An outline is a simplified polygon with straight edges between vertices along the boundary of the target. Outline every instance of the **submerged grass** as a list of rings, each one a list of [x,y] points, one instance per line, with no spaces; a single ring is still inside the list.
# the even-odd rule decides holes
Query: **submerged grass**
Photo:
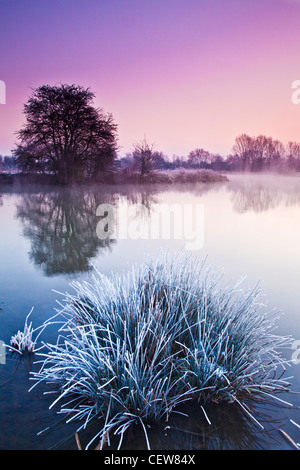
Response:
[[[83,420],[78,431],[84,428],[95,418],[101,418],[99,431],[88,444],[87,449],[96,439],[105,442],[111,432],[120,436],[119,448],[125,432],[132,423],[141,423],[149,449],[146,423],[168,419],[171,412],[175,412],[178,405],[189,400],[198,400],[205,417],[205,403],[210,402],[223,402],[236,403],[256,421],[245,402],[260,397],[276,397],[276,393],[288,390],[289,384],[278,375],[279,366],[284,371],[287,363],[282,356],[283,348],[290,347],[291,338],[274,335],[278,314],[274,312],[264,313],[264,307],[258,300],[259,288],[245,291],[238,284],[233,287],[222,285],[220,277],[190,257],[166,255],[158,260],[148,262],[139,267],[134,267],[130,272],[108,278],[99,273],[93,275],[90,282],[71,282],[75,294],[66,294],[62,307],[53,321],[62,321],[56,344],[46,344],[39,371],[33,373],[33,381],[56,384],[58,395],[51,406],[61,402],[60,413],[71,413],[70,421],[76,419]]]

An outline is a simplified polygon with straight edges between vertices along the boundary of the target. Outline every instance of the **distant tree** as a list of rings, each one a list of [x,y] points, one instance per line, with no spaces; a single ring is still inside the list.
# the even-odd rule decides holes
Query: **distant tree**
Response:
[[[120,158],[117,162],[117,166],[118,170],[125,171],[123,170],[130,171],[134,171],[135,162],[134,161],[132,153],[126,153],[125,157]]]
[[[251,155],[253,151],[253,141],[250,136],[249,136],[245,134],[241,134],[240,136],[236,137],[233,149],[234,154],[241,164],[241,168],[243,171],[248,170],[250,169],[251,163]]]
[[[292,158],[299,159],[300,161],[300,144],[296,142],[289,141],[287,145],[287,149],[288,155],[294,157]]]
[[[212,160],[210,166],[211,169],[217,171],[225,171],[229,169],[229,167],[228,163],[222,156],[218,154],[214,154],[213,156],[212,154]]]
[[[16,169],[17,169],[17,167],[16,158],[12,156],[4,156],[3,159],[3,170],[6,171],[12,171]]]
[[[211,153],[201,148],[198,148],[193,150],[188,154],[188,165],[191,167],[197,167],[206,166],[211,163]]]
[[[279,167],[285,157],[285,150],[283,144],[278,140],[274,140],[270,137],[262,135],[255,137],[251,137],[245,134],[242,134],[236,138],[233,148],[235,158],[235,162],[239,161],[241,170],[256,171],[260,171],[272,168]]]
[[[286,151],[284,146],[283,143],[278,140],[272,140],[272,149],[270,157],[270,167],[275,169],[279,167],[279,168],[284,164],[286,157]]]
[[[170,164],[172,169],[179,168],[188,167],[188,163],[185,157],[174,155],[173,154],[171,164]]]
[[[10,172],[16,169],[17,169],[16,158],[11,156],[1,156],[0,154],[0,171],[5,172]]]
[[[26,171],[49,172],[53,173],[59,177],[61,181],[67,183],[79,180],[83,178],[92,178],[104,171],[112,165],[116,156],[116,128],[111,114],[104,114],[101,109],[96,109],[93,105],[94,94],[90,90],[77,85],[63,84],[59,86],[44,85],[34,90],[32,95],[24,107],[26,122],[24,126],[17,134],[21,142],[14,151],[18,164]]]
[[[144,139],[138,143],[134,145],[133,155],[133,159],[136,167],[139,173],[143,176],[152,172],[156,167],[156,153],[154,150],[154,144],[150,144]]]
[[[270,161],[270,156],[272,153],[272,139],[267,137],[263,135],[258,135],[260,136],[256,137],[251,138],[250,166],[251,171],[261,171],[265,167],[267,167]]]
[[[168,160],[167,156],[162,153],[163,152],[155,151],[153,156],[154,164],[155,169],[160,170],[162,170],[170,168],[170,163]]]
[[[137,150],[135,145],[134,151],[131,153],[126,153],[125,157],[120,158],[116,163],[116,168],[121,171],[134,172],[142,173],[142,159],[146,160],[145,155],[142,153],[140,148]],[[149,165],[149,160],[147,156],[147,162],[144,161],[144,165],[148,166],[149,171],[156,170],[161,170],[168,169],[172,167],[172,165],[169,161],[166,155],[161,152],[153,150],[153,146],[151,146],[151,165]]]
[[[289,141],[291,142],[288,142],[286,151],[287,155],[287,163],[289,168],[293,170],[299,171],[300,169],[300,143]]]

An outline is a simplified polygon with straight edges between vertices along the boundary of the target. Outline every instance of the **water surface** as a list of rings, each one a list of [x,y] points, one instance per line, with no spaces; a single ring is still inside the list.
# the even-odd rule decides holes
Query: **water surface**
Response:
[[[127,270],[132,264],[143,261],[146,255],[159,256],[162,249],[172,251],[186,251],[186,239],[176,239],[172,232],[178,219],[173,221],[169,239],[127,238],[112,240],[97,237],[97,225],[101,219],[97,214],[98,205],[109,204],[117,209],[126,203],[128,207],[139,204],[145,208],[138,221],[142,227],[154,220],[155,210],[162,204],[203,208],[203,246],[198,250],[190,251],[191,255],[202,259],[207,257],[206,263],[224,271],[224,281],[235,281],[244,276],[243,287],[254,287],[259,280],[263,294],[268,303],[268,308],[277,308],[285,313],[278,323],[278,334],[290,335],[300,340],[300,288],[300,178],[296,176],[248,175],[230,175],[227,183],[166,186],[134,186],[79,188],[16,188],[1,186],[0,191],[0,339],[8,343],[11,336],[23,327],[26,315],[34,307],[31,318],[35,327],[54,314],[60,292],[70,291],[69,283],[74,279],[88,279],[94,268],[105,274]],[[177,414],[169,423],[148,429],[152,448],[173,449],[236,448],[291,449],[277,429],[284,429],[296,442],[300,442],[300,430],[291,423],[290,418],[300,424],[300,397],[295,394],[287,394],[284,398],[293,403],[293,407],[266,405],[258,408],[257,413],[265,427],[264,432],[232,406],[210,407],[208,411],[212,425],[208,424],[199,408],[190,410],[189,418]],[[0,364],[0,449],[21,449],[76,448],[74,433],[77,425],[64,423],[54,409],[48,410],[52,396],[42,395],[43,387],[36,388],[30,393],[30,371],[38,367],[28,359],[20,361],[16,356],[7,354],[5,364]],[[292,390],[300,391],[300,365],[292,363],[286,375],[292,376]],[[145,442],[142,433],[133,431],[134,441],[130,440],[130,432],[123,444],[128,448],[144,448]],[[55,328],[49,328],[42,339],[55,342],[56,336]],[[293,351],[287,351],[287,358],[291,359]],[[47,433],[36,434],[48,427]]]

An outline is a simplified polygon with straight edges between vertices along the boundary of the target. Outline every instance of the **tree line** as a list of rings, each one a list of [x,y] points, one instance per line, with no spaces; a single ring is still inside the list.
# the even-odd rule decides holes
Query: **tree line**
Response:
[[[300,143],[290,141],[286,146],[278,140],[262,135],[255,137],[244,134],[239,135],[234,142],[231,154],[224,157],[199,147],[190,151],[187,156],[168,156],[157,150],[153,144],[144,139],[133,145],[133,150],[122,157],[119,156],[120,150],[117,143],[117,128],[112,115],[94,106],[95,93],[78,85],[61,84],[53,86],[45,85],[35,89],[24,106],[25,124],[17,133],[18,142],[12,152],[12,157],[0,157],[0,171],[5,172],[16,170],[26,173],[39,173],[56,176],[60,182],[68,184],[73,182],[104,179],[117,172],[128,173],[136,172],[143,177],[154,171],[182,168],[191,169],[209,169],[219,171],[249,171],[253,172],[268,171],[300,171]]]
[[[144,140],[134,147],[133,151],[119,160],[118,165],[121,170],[138,171],[142,174],[148,173],[154,170],[170,170],[178,168],[195,169],[209,169],[217,171],[246,171],[250,172],[273,171],[300,171],[300,143],[294,142],[289,142],[286,146],[281,142],[272,138],[261,135],[257,137],[251,137],[246,134],[242,134],[236,138],[233,147],[233,152],[225,157],[223,157],[219,154],[212,153],[202,148],[197,148],[189,152],[187,156],[180,157],[175,155],[170,158],[161,152],[155,150],[153,144],[149,144]]]
[[[17,165],[16,158],[11,156],[4,156],[0,155],[0,171],[5,172],[10,172],[16,170],[17,170]]]

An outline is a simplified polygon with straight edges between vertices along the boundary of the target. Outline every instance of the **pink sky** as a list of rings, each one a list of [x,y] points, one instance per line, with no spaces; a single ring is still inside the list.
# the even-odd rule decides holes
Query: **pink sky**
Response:
[[[282,140],[284,144],[291,140],[300,141],[300,105],[291,104],[292,82],[300,78],[300,1],[292,0],[151,0],[44,0],[15,0],[11,2],[0,0],[0,12],[1,22],[0,79],[6,82],[6,105],[0,105],[0,153],[9,154],[16,140],[15,133],[23,122],[22,109],[33,88],[46,83],[75,83],[91,88],[96,94],[95,104],[113,115],[118,127],[120,154],[131,151],[133,144],[145,137],[167,155],[186,155],[197,146],[224,155],[230,152],[236,136],[244,132],[250,135],[264,134]]]

